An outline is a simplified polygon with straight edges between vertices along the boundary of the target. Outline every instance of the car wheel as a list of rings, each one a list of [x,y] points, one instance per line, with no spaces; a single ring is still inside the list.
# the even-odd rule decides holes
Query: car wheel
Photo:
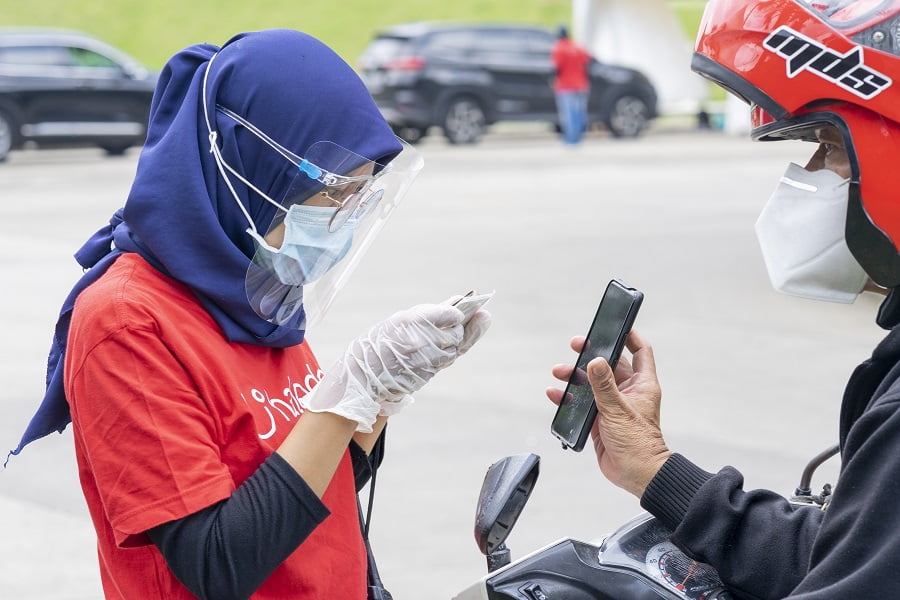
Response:
[[[484,132],[486,127],[486,120],[484,112],[478,102],[472,98],[456,98],[449,103],[443,119],[443,131],[445,136],[451,144],[471,144],[477,142]]]
[[[14,147],[15,137],[15,124],[11,117],[4,111],[0,109],[0,162],[5,161],[10,151]]]
[[[116,144],[112,143],[107,143],[105,144],[101,144],[100,146],[105,152],[109,156],[120,156],[124,154],[133,144],[127,143],[120,143]]]
[[[631,138],[639,136],[645,129],[649,120],[649,108],[643,99],[627,93],[614,98],[606,124],[612,135],[617,138]]]
[[[396,135],[405,141],[410,144],[415,144],[422,140],[421,139],[427,135],[428,129],[427,127],[406,126],[393,126],[392,128],[395,134]]]

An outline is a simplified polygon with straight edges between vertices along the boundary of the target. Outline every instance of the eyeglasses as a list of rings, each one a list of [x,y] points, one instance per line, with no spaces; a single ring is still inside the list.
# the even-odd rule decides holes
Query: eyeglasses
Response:
[[[384,193],[384,189],[371,190],[371,182],[358,184],[356,190],[343,190],[341,198],[337,198],[332,195],[334,188],[320,191],[319,195],[338,208],[329,222],[329,231],[333,232],[337,230],[353,216],[359,221],[363,218],[378,204]]]
[[[326,187],[318,194],[338,207],[329,223],[329,231],[335,232],[355,214],[360,218],[376,204],[383,194],[383,190],[372,190],[372,185],[380,175],[367,174],[355,175],[344,175],[332,172],[288,150],[254,125],[236,113],[221,105],[216,105],[216,110],[228,117],[252,133],[259,139],[294,165],[306,178],[314,180]],[[229,168],[231,172],[268,201],[287,213],[287,207],[274,201],[240,175]],[[292,197],[293,184],[285,197]],[[347,155],[353,155],[352,151],[341,149]],[[359,157],[364,163],[373,164]]]

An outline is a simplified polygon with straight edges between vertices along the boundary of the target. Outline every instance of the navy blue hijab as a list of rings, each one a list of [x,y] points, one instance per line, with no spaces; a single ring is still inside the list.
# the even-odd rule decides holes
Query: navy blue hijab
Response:
[[[202,102],[206,103],[225,161],[272,198],[281,198],[297,171],[295,167],[231,119],[216,113],[216,103],[234,111],[300,156],[313,144],[327,139],[381,164],[393,158],[402,148],[359,78],[347,63],[321,42],[296,30],[277,29],[239,34],[219,48],[209,44],[193,45],[173,55],[161,72],[152,103],[146,142],[141,152],[133,185],[123,207],[74,256],[86,271],[65,300],[55,330],[48,361],[46,395],[12,454],[18,454],[25,445],[54,431],[62,432],[71,421],[63,384],[63,368],[71,313],[78,294],[99,278],[123,252],[136,252],[159,270],[190,288],[230,341],[285,348],[303,342],[305,311],[298,311],[292,322],[276,326],[259,317],[248,302],[244,281],[255,248],[246,230],[250,225],[219,174],[212,155]],[[257,225],[265,230],[278,210],[232,177],[235,190]],[[212,56],[217,55],[207,75],[207,98],[202,97],[204,75]]]

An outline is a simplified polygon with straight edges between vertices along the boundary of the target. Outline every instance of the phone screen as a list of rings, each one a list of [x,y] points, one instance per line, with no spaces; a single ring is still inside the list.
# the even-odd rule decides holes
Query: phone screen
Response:
[[[578,358],[551,426],[551,430],[566,446],[578,451],[582,450],[596,415],[596,407],[586,371],[587,363],[598,357],[604,357],[614,369],[643,297],[642,293],[614,280],[609,284],[587,335],[585,344]]]

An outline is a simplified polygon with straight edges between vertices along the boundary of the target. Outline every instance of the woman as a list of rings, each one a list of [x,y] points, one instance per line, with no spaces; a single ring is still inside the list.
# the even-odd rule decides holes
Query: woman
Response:
[[[395,314],[352,343],[345,356],[323,372],[305,340],[306,326],[322,314],[422,164],[414,152],[395,137],[354,71],[323,43],[294,30],[271,30],[237,35],[220,48],[205,43],[176,53],[162,71],[151,110],[147,139],[126,205],[78,252],[79,263],[90,268],[64,305],[51,354],[47,396],[19,446],[72,422],[81,483],[97,533],[102,581],[106,598],[366,598],[366,553],[360,530],[355,479],[366,477],[367,457],[387,422],[432,376],[468,349],[489,326],[490,315],[481,309],[469,319],[449,303],[421,305]]]

